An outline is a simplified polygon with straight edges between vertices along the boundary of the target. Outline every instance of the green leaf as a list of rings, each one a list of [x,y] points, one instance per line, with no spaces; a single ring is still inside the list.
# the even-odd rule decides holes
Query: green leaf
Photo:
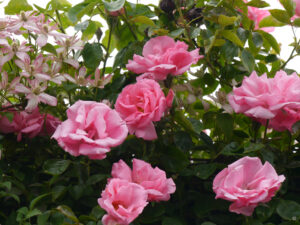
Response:
[[[264,148],[265,147],[264,144],[260,143],[257,143],[247,142],[244,147],[244,153],[246,153],[255,152],[260,150]]]
[[[216,118],[216,127],[217,131],[222,133],[226,137],[230,137],[232,135],[233,127],[233,119],[231,115],[226,113],[220,113],[222,114],[218,114]]]
[[[235,152],[237,152],[239,150],[239,146],[238,143],[234,142],[232,142],[228,144],[222,149],[222,154],[225,155],[236,155]]]
[[[55,48],[52,44],[48,43],[46,45],[42,47],[42,50],[53,54],[56,55],[57,55],[57,52]]]
[[[33,209],[37,203],[46,197],[52,194],[50,193],[45,193],[47,194],[43,194],[33,199],[30,203],[29,210],[33,210]]]
[[[74,23],[76,23],[76,22],[78,19],[78,17],[77,17],[80,12],[83,11],[88,4],[86,3],[82,3],[78,4],[71,8],[68,12],[68,16],[70,20]]]
[[[162,225],[182,225],[182,223],[177,219],[173,217],[174,218],[169,217],[165,217],[162,222]]]
[[[296,4],[297,3],[293,0],[280,0],[281,5],[282,4],[289,15],[291,17],[295,14]]]
[[[294,18],[293,25],[295,25],[293,26],[300,27],[300,18],[296,18],[295,20]]]
[[[167,170],[167,171],[174,172],[179,172],[183,170],[189,163],[189,162],[185,154],[180,150],[179,149],[165,146],[163,148],[164,153],[160,158],[161,162]]]
[[[256,48],[260,48],[263,44],[263,38],[261,34],[256,32],[253,32],[252,35],[252,40]]]
[[[30,218],[41,214],[41,211],[37,209],[32,209],[34,210],[30,210],[26,215],[25,219],[29,219]]]
[[[209,222],[205,222],[200,225],[217,225],[215,223]]]
[[[281,200],[278,205],[276,210],[279,215],[284,219],[289,220],[296,221],[300,219],[300,204],[296,203],[298,202],[287,200]]]
[[[180,28],[175,30],[174,30],[169,33],[169,37],[170,36],[174,38],[178,37],[179,36],[183,33],[185,29],[184,28]]]
[[[56,209],[65,216],[71,220],[77,223],[79,223],[79,221],[75,214],[74,213],[71,208],[65,205],[61,205],[56,208]]]
[[[46,173],[53,175],[53,176],[62,174],[69,166],[71,162],[70,160],[50,159],[52,160],[48,160],[44,163],[43,168]]]
[[[244,66],[248,71],[248,72],[252,72],[254,70],[255,62],[254,58],[250,52],[248,50],[244,49],[243,50],[241,54],[241,59]]]
[[[9,15],[13,15],[18,14],[22,11],[29,11],[33,9],[28,3],[27,0],[10,0],[6,7],[5,8],[5,14]]]
[[[271,9],[273,10],[269,10],[269,11],[274,18],[279,21],[286,24],[290,24],[290,17],[288,13],[284,10],[276,9]]]
[[[92,21],[89,21],[89,23],[86,29],[84,29],[84,32],[83,30],[81,39],[84,40],[90,40],[95,35],[96,31],[99,27],[98,27],[96,22]]]
[[[231,17],[223,15],[222,13],[218,18],[218,23],[223,26],[226,26],[234,24],[237,20],[238,18],[234,16]]]
[[[268,3],[262,0],[252,0],[248,2],[247,5],[248,6],[250,6],[260,8],[268,7],[269,5]]]
[[[88,185],[92,185],[97,183],[107,178],[107,176],[103,174],[97,174],[90,176],[87,181],[86,184]]]
[[[50,211],[48,211],[44,212],[45,213],[39,215],[37,218],[37,225],[45,225],[49,218],[51,213]]]
[[[211,164],[202,164],[195,166],[194,170],[195,174],[195,176],[199,177],[200,178],[205,180],[209,178],[215,171],[217,168],[217,164],[213,163],[209,163]]]
[[[280,49],[279,45],[274,37],[270,34],[266,32],[260,30],[256,31],[259,32],[268,43],[269,44],[270,44],[275,51],[279,54],[280,53]]]
[[[53,9],[56,10],[61,10],[65,11],[69,9],[72,5],[71,3],[70,3],[66,0],[51,0],[51,2],[50,2],[52,6]]]
[[[154,27],[156,26],[154,22],[149,18],[145,16],[138,16],[136,17],[135,17],[131,20],[133,21],[131,22],[144,24]]]
[[[267,16],[262,19],[259,23],[259,27],[261,28],[266,27],[280,27],[285,25],[285,24],[277,20],[271,15],[269,16]]]
[[[230,30],[223,30],[221,33],[222,36],[235,44],[241,47],[245,46],[244,45],[237,35],[233,32]]]
[[[90,69],[94,70],[98,67],[103,56],[102,48],[100,43],[94,43],[92,44],[89,43],[85,44],[84,48],[81,53],[83,57],[85,66]]]
[[[103,0],[103,2],[104,6],[107,11],[112,12],[120,10],[124,5],[125,4],[125,0],[115,0],[117,1],[111,0],[110,2],[108,1]]]
[[[179,131],[175,133],[174,138],[174,142],[176,146],[180,149],[184,151],[190,150],[193,146],[194,145],[191,137],[187,132],[181,131]]]

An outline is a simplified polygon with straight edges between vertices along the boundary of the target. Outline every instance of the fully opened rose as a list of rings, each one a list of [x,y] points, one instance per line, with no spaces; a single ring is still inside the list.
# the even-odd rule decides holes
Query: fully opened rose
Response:
[[[147,199],[147,193],[143,187],[135,183],[129,182],[130,181],[114,178],[109,180],[109,182],[98,200],[99,205],[109,214],[103,216],[102,221],[103,225],[127,225],[131,223],[139,214],[141,214],[145,206],[148,204]]]
[[[167,36],[160,36],[151,39],[145,44],[142,52],[143,56],[135,55],[133,56],[133,60],[129,60],[128,64],[126,65],[127,69],[133,72],[139,74],[143,74],[137,79],[148,78],[159,80],[165,80],[168,74],[175,76],[182,74],[188,70],[192,64],[196,64],[200,58],[204,57],[199,55],[199,49],[196,49],[190,52],[188,50],[188,45],[183,42],[179,41],[176,42],[171,38]]]
[[[280,188],[281,184],[286,178],[282,175],[278,175],[275,170],[269,162],[267,162],[263,165],[258,157],[243,157],[222,170],[214,179],[213,184],[213,189],[216,194],[216,198],[221,198],[233,202],[230,206],[229,211],[247,216],[251,216],[256,206],[260,203],[265,203],[271,200],[271,198],[275,195],[277,190]]]
[[[246,77],[243,81],[241,86],[233,89],[233,93],[228,95],[228,99],[232,107],[236,113],[242,113],[260,122],[265,125],[267,120],[269,120],[268,126],[278,131],[289,130],[291,131],[292,125],[300,119],[300,79],[296,73],[288,75],[283,71],[276,72],[275,78],[268,78],[266,74],[261,76],[257,76],[256,72],[253,72],[250,77]]]
[[[168,96],[166,97],[161,89],[159,84],[155,81],[150,79],[141,79],[137,83],[126,86],[119,95],[116,102],[115,109],[126,122],[130,134],[134,134],[138,137],[142,138],[146,140],[153,140],[157,138],[156,131],[153,122],[155,121],[159,121],[164,114],[164,113],[172,104],[174,94],[172,90],[170,90]]]
[[[176,186],[172,178],[167,178],[165,172],[157,167],[153,168],[150,164],[142,160],[137,159],[133,159],[133,166],[132,171],[128,166],[122,159],[118,163],[114,163],[112,169],[112,178],[118,178],[128,180],[128,181],[137,183],[144,187],[148,194],[148,201],[168,201],[170,198],[170,194],[174,193],[176,189]]]
[[[61,124],[56,130],[52,137],[56,139],[61,147],[72,155],[74,156],[85,155],[92,159],[102,159],[106,157],[106,153],[110,151],[110,148],[120,145],[127,137],[128,131],[126,124],[120,117],[118,113],[103,103],[101,103],[90,101],[78,101],[68,109],[67,112],[68,119]]]

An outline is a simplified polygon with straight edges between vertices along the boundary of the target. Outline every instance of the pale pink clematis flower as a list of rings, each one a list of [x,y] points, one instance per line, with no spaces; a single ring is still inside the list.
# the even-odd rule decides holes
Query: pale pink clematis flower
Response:
[[[94,79],[92,79],[92,75],[91,75],[87,78],[89,85],[93,87],[104,88],[106,84],[107,84],[111,81],[112,77],[112,75],[110,74],[100,78],[100,73],[101,71],[97,68],[95,72]]]
[[[25,11],[27,12],[22,11],[18,16],[17,14],[17,18],[11,18],[10,26],[6,29],[9,31],[18,34],[23,33],[20,28],[23,28],[30,31],[35,31],[38,29],[37,24],[43,22],[44,17],[42,14],[38,16],[32,11]]]
[[[283,175],[278,175],[275,170],[269,162],[267,162],[263,165],[258,157],[248,157],[246,156],[229,165],[229,166],[218,173],[213,182],[213,189],[216,194],[216,198],[221,198],[233,202],[230,206],[229,211],[247,216],[251,216],[256,206],[260,203],[265,203],[270,201],[280,187],[285,178]]]
[[[136,183],[144,187],[148,194],[147,201],[168,201],[170,198],[170,194],[172,194],[176,191],[176,186],[172,178],[167,178],[165,172],[157,167],[153,168],[150,164],[142,160],[137,159],[133,159],[132,171],[128,166],[123,160],[113,164],[112,171],[111,173],[113,178],[125,179],[125,180]]]
[[[52,106],[56,106],[57,104],[57,100],[56,98],[45,93],[44,92],[47,88],[47,87],[44,83],[40,83],[40,81],[36,80],[28,80],[29,86],[30,87],[27,87],[20,83],[15,86],[15,91],[19,93],[24,93],[28,102],[26,107],[25,110],[30,112],[31,111],[36,108],[39,103],[41,102]]]

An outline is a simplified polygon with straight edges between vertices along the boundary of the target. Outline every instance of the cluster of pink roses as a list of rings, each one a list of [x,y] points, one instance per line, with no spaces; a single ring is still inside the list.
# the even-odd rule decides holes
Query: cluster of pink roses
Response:
[[[148,201],[168,201],[170,198],[170,194],[174,193],[176,189],[175,183],[172,178],[167,178],[165,172],[157,167],[153,169],[150,164],[138,159],[133,159],[132,171],[130,168],[125,162],[121,160],[113,165],[111,174],[113,178],[109,179],[106,187],[98,201],[99,205],[109,213],[103,216],[102,221],[103,225],[128,225],[140,214],[141,214],[144,208],[148,203]]]
[[[61,122],[59,119],[49,114],[40,114],[39,110],[37,106],[33,111],[29,113],[24,111],[20,112],[15,111],[11,113],[13,113],[13,118],[11,122],[4,116],[0,116],[0,133],[17,133],[17,140],[21,142],[22,135],[27,135],[30,139],[38,135],[46,135],[51,136],[55,131],[57,127]]]
[[[255,157],[243,157],[222,170],[215,178],[213,182],[213,189],[216,194],[216,198],[221,198],[233,202],[230,206],[229,211],[247,216],[251,216],[256,206],[260,203],[265,203],[270,201],[280,187],[285,178],[282,174],[278,176],[275,170],[269,162],[265,162],[263,166],[259,158]]]
[[[266,74],[259,77],[254,71],[250,77],[246,77],[243,81],[241,86],[233,89],[233,93],[228,96],[229,102],[236,113],[242,113],[264,124],[269,120],[268,126],[278,131],[289,130],[291,131],[292,125],[300,119],[300,79],[296,73],[288,75],[283,71],[278,71],[274,78],[268,78]]]

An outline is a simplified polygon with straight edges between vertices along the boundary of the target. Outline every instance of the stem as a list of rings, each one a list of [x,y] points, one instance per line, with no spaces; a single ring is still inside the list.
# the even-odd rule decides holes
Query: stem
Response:
[[[124,6],[124,10],[125,16],[121,14],[121,16],[124,21],[128,27],[133,36],[136,41],[138,40],[136,35],[133,30],[128,20],[127,12]]]
[[[298,55],[298,52],[295,56],[294,53],[299,45],[300,45],[300,40],[297,42],[297,39],[294,29],[293,25],[291,28],[292,28],[293,34],[295,39],[295,43],[297,43],[296,45],[293,49],[288,59],[287,60],[280,68],[281,69],[285,68],[285,67],[288,63],[288,62]]]
[[[0,111],[4,111],[11,108],[23,106],[23,104],[21,103],[17,104],[4,107],[2,107],[1,106]]]
[[[110,53],[109,52],[111,41],[111,39],[113,31],[114,25],[114,21],[110,23],[109,26],[110,30],[109,28],[109,36],[107,50],[106,55],[104,61],[104,63],[102,71],[102,76],[103,78],[105,74],[106,64]]]
[[[267,131],[269,123],[269,119],[268,121],[267,119],[265,127],[264,136],[263,142],[266,143],[267,139]]]

